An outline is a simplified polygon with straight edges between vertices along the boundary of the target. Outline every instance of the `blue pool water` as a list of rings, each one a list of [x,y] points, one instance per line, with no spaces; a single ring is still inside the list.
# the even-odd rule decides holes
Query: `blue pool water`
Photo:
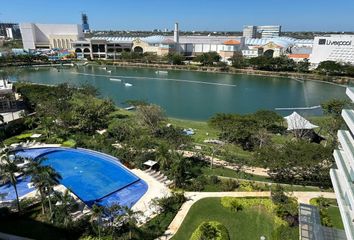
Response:
[[[28,157],[35,159],[42,158],[46,159],[43,164],[51,166],[61,175],[62,179],[60,183],[70,190],[90,207],[94,204],[108,205],[114,202],[130,207],[138,201],[144,194],[147,190],[148,186],[145,182],[132,173],[120,163],[118,159],[108,155],[90,150],[82,149],[54,148],[42,148],[38,149],[27,149],[16,153],[17,156]]]
[[[16,185],[19,196],[23,196],[33,191],[34,190],[33,186],[29,185],[30,183],[30,178],[26,177],[20,177],[17,179],[17,183]],[[11,186],[13,185],[9,183],[1,186],[0,187],[0,200],[3,201],[10,201],[16,199],[16,194],[13,186]]]

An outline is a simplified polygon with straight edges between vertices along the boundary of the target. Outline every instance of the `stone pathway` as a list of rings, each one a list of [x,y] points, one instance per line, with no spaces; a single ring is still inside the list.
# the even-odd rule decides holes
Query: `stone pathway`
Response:
[[[266,177],[270,177],[269,176],[267,172],[267,169],[263,168],[256,167],[242,166],[241,168],[237,165],[220,159],[215,157],[213,159],[213,165],[222,167],[234,170],[239,170],[250,174],[262,176]],[[198,155],[198,153],[191,151],[178,151],[182,153],[184,157],[192,157]],[[212,158],[211,156],[205,156],[205,160],[209,162],[209,164]]]
[[[211,197],[266,197],[270,197],[270,191],[266,192],[185,192],[185,195],[188,200],[184,203],[175,217],[171,223],[163,236],[158,239],[163,240],[171,239],[173,235],[177,232],[187,214],[194,203],[201,199]],[[308,204],[310,199],[322,196],[326,198],[335,198],[335,194],[331,192],[293,192],[289,195],[296,197],[299,203],[303,203]]]

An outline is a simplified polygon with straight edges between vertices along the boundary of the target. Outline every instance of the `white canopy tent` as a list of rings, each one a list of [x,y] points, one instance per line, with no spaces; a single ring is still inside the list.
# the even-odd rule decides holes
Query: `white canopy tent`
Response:
[[[293,112],[291,115],[284,117],[286,119],[288,127],[287,130],[304,130],[304,129],[308,130],[313,129],[318,127],[318,126],[311,123],[296,112]]]
[[[152,167],[156,164],[158,163],[155,161],[149,160],[143,163],[143,164],[147,166]]]

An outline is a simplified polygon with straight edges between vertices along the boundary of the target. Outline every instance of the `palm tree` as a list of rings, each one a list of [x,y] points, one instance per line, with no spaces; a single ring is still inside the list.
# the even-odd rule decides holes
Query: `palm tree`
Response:
[[[111,238],[114,239],[115,230],[115,226],[120,225],[123,216],[122,215],[122,207],[118,204],[112,204],[112,205],[106,208],[105,209],[109,217],[110,221],[110,226],[109,226],[111,233]]]
[[[45,201],[48,196],[49,214],[49,219],[52,220],[52,206],[51,195],[54,191],[54,186],[56,186],[61,178],[60,174],[56,172],[53,168],[49,166],[43,165],[43,162],[47,159],[43,158],[38,159],[30,161],[30,162],[25,171],[27,175],[31,176],[31,180],[33,184],[40,194],[42,207],[42,214],[45,214]]]
[[[138,216],[142,214],[140,211],[134,211],[128,207],[124,205],[123,210],[125,214],[124,215],[125,220],[128,225],[129,231],[129,239],[132,239],[132,230],[136,225],[138,221],[138,219],[137,221]]]
[[[169,151],[169,146],[167,144],[163,143],[161,144],[160,144],[157,150],[157,154],[156,159],[157,161],[160,165],[161,169],[165,170],[169,168],[170,166],[170,161],[171,155]]]
[[[70,214],[73,209],[74,204],[75,206],[75,201],[73,197],[70,194],[68,190],[64,190],[66,191],[64,193],[60,192],[55,192],[55,196],[57,201],[61,203],[55,207],[54,212],[55,212],[54,217],[56,221],[57,222],[64,225],[64,227],[66,227],[71,223],[72,219],[70,215]]]
[[[10,149],[6,148],[2,151],[2,154],[0,160],[0,166],[1,164],[0,170],[0,174],[5,181],[5,182],[9,181],[15,190],[18,212],[22,211],[21,210],[18,192],[17,187],[17,179],[15,174],[21,171],[20,170],[20,169],[16,164],[14,159],[11,159],[9,150]]]
[[[101,239],[101,234],[100,229],[101,221],[104,210],[105,209],[101,206],[95,204],[92,208],[91,223],[96,223],[97,229],[98,229],[99,239]]]

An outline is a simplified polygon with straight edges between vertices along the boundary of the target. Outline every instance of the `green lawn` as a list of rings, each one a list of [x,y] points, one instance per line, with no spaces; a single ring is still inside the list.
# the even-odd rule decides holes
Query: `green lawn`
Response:
[[[189,239],[194,230],[204,221],[217,221],[223,224],[229,230],[230,239],[244,240],[259,239],[262,235],[266,237],[266,239],[272,239],[272,234],[275,230],[276,226],[274,222],[274,218],[273,214],[269,213],[261,206],[254,208],[244,209],[238,212],[234,212],[222,206],[220,202],[220,198],[206,198],[199,201],[192,206],[190,210],[177,233],[173,238],[175,240],[185,240]],[[287,240],[298,240],[298,228],[295,227],[290,229],[292,237]]]
[[[328,213],[331,220],[334,228],[343,229],[344,229],[343,223],[341,217],[338,206],[330,206],[328,209]]]
[[[191,128],[195,130],[195,135],[192,136],[194,142],[203,144],[203,141],[207,139],[218,139],[218,137],[219,131],[209,126],[207,122],[189,120],[185,120],[172,118],[169,118],[168,121],[171,124],[181,128]]]
[[[330,218],[331,222],[332,223],[334,228],[343,229],[344,229],[343,223],[341,217],[337,202],[337,200],[335,199],[327,199],[330,205],[327,210],[329,218]],[[311,201],[313,200],[312,198]]]

